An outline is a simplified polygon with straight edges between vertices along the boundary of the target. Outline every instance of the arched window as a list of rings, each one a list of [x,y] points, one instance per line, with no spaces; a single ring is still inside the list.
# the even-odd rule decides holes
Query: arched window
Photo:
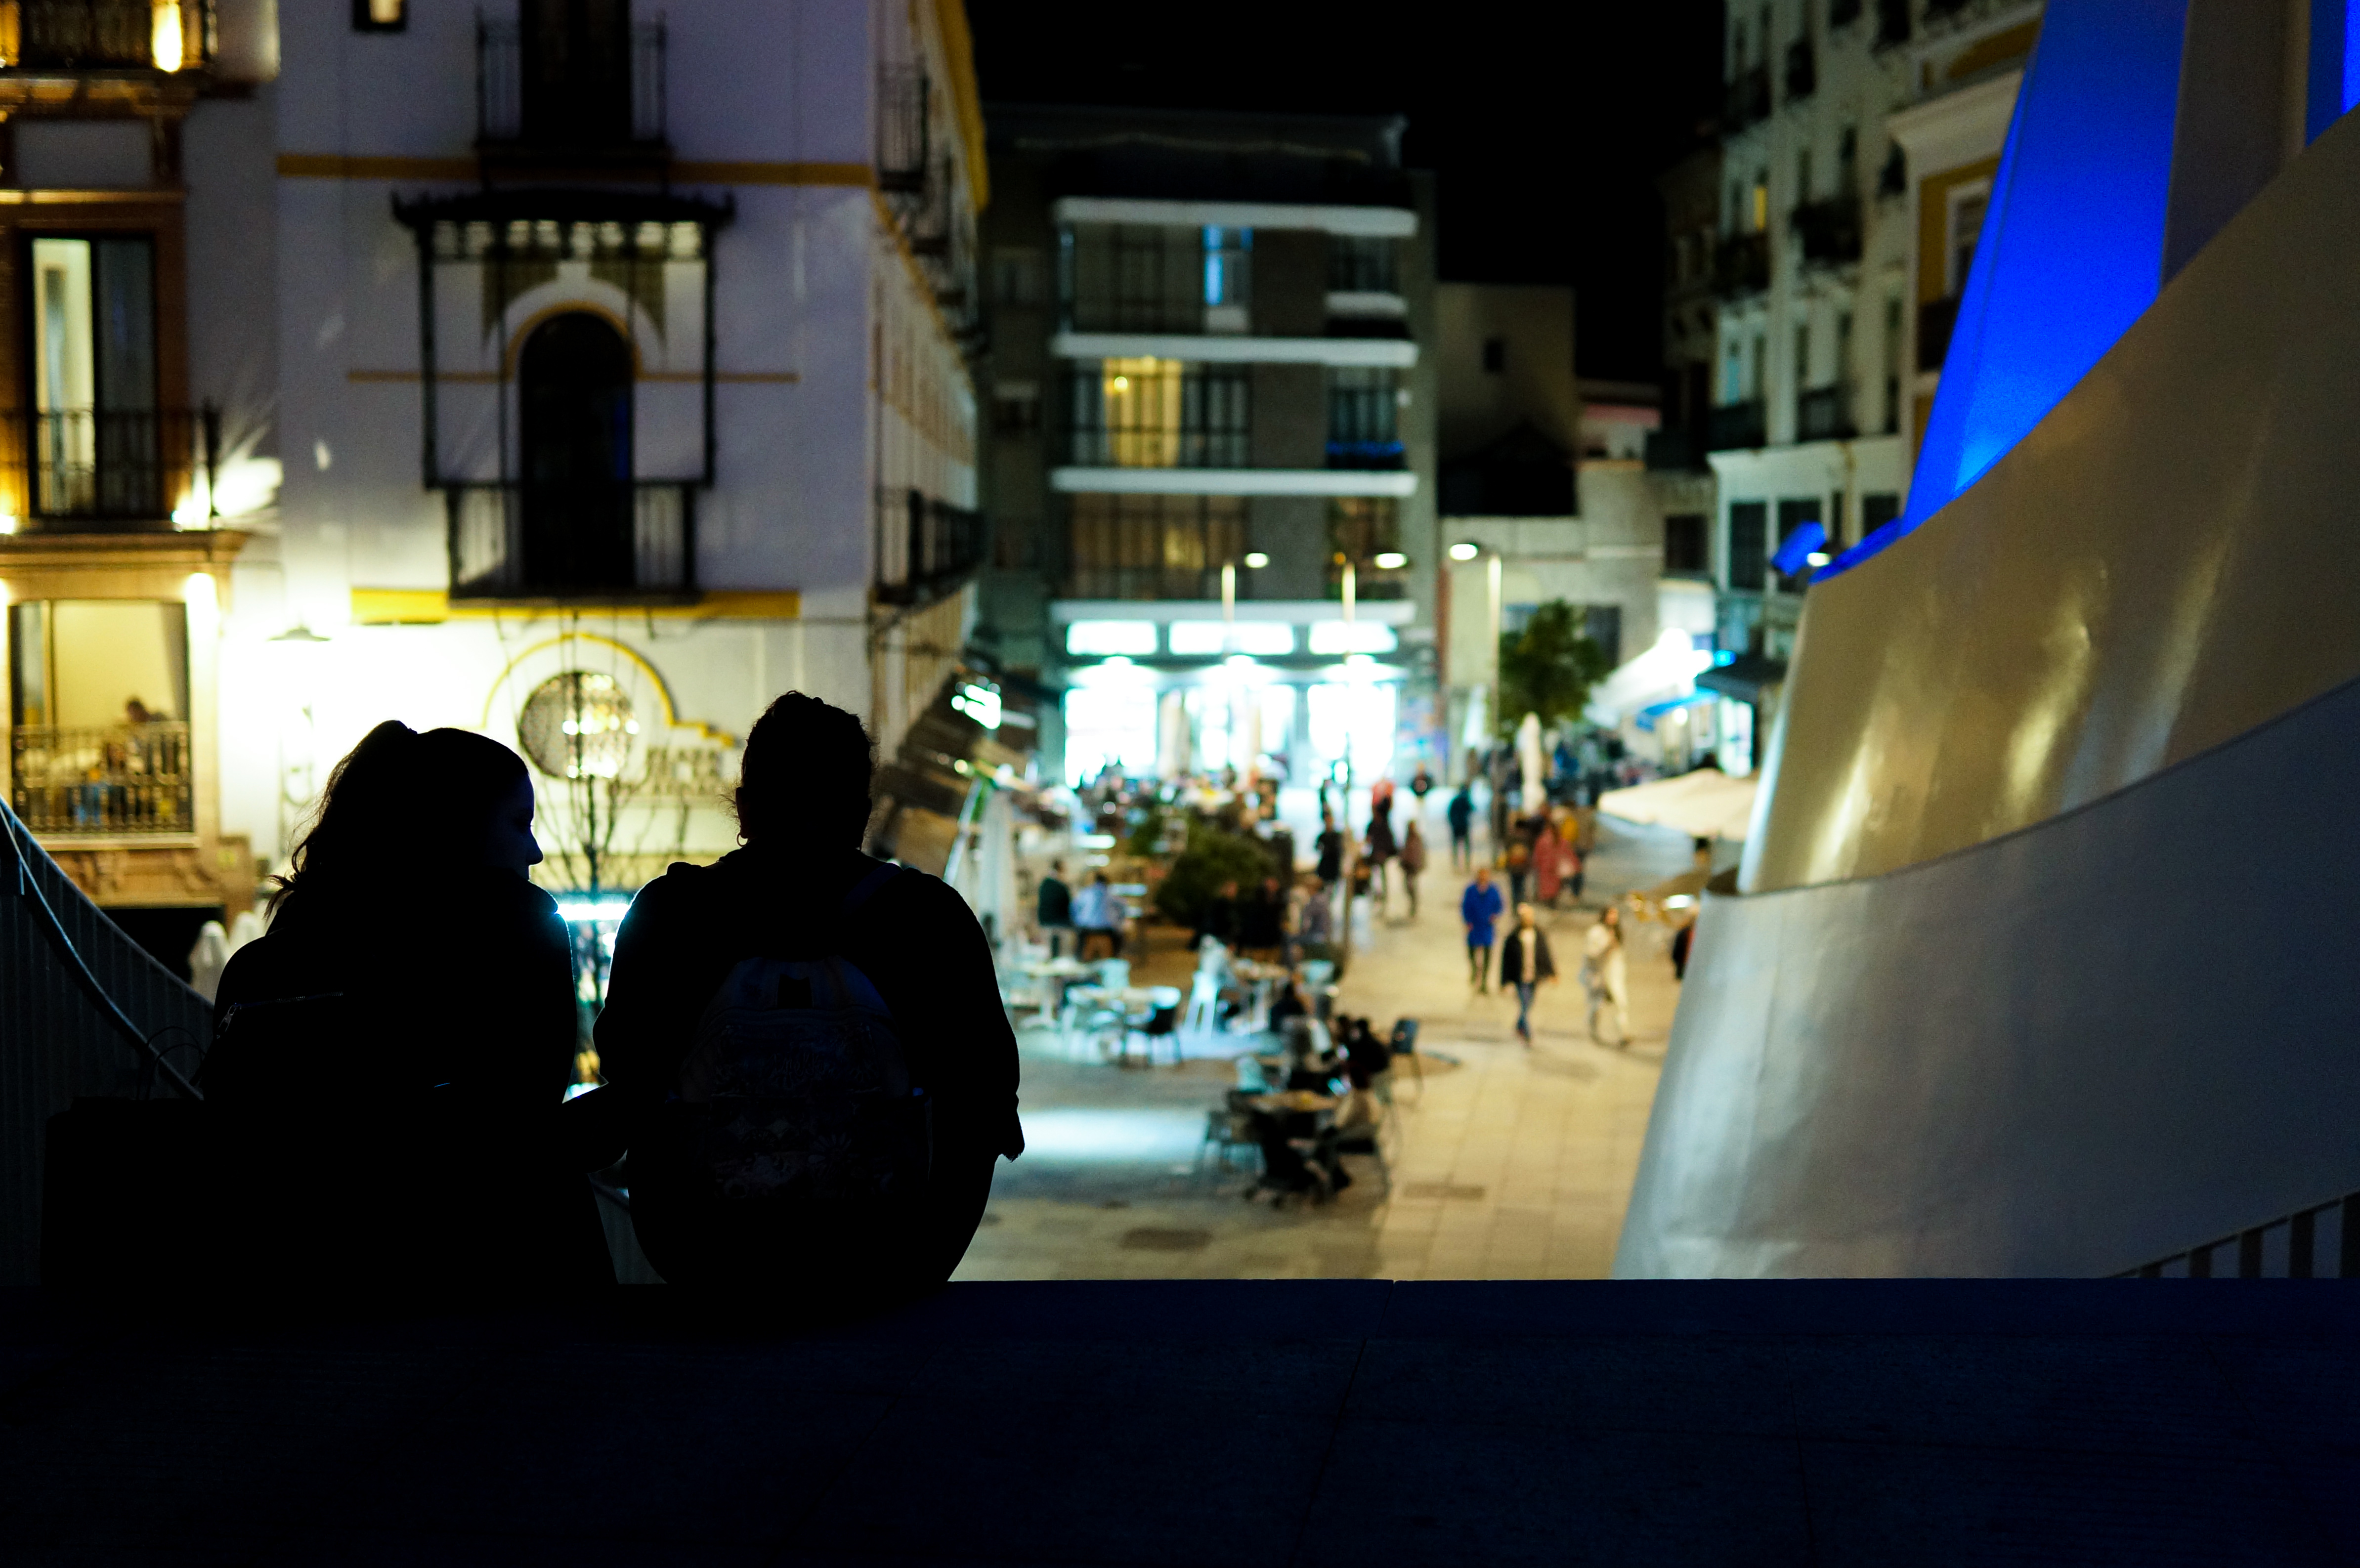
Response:
[[[608,321],[586,311],[557,314],[534,329],[522,346],[519,373],[523,539],[526,576],[542,588],[628,588],[634,584],[633,510],[633,363],[630,346]]]

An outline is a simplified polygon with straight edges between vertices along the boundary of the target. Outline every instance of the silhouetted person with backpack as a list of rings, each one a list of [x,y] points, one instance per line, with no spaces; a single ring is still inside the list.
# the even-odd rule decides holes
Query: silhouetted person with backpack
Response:
[[[679,864],[639,893],[621,928],[596,1042],[610,1089],[629,1097],[635,1126],[627,1171],[639,1239],[655,1269],[674,1284],[729,1287],[759,1307],[829,1309],[915,1293],[946,1279],[979,1224],[996,1158],[1021,1154],[1017,1056],[987,940],[965,901],[939,879],[869,858],[859,848],[870,812],[871,743],[854,715],[798,692],[773,702],[747,739],[737,803],[744,846],[708,868]]]
[[[531,833],[534,794],[523,760],[495,740],[454,728],[419,733],[388,721],[338,764],[274,898],[270,930],[231,957],[216,994],[216,1039],[199,1074],[228,1166],[212,1203],[224,1226],[224,1264],[232,1285],[374,1293],[613,1283],[612,1267],[585,1165],[570,1152],[561,1109],[578,1043],[570,943],[552,898],[526,879],[541,855]],[[396,947],[391,933],[425,933]]]

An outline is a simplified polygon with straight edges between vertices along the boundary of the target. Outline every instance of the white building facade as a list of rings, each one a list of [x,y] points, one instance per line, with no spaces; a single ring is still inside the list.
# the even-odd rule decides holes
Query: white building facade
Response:
[[[723,800],[743,735],[776,694],[801,689],[864,715],[887,758],[954,669],[973,612],[967,580],[981,548],[974,484],[975,398],[964,361],[975,212],[984,195],[979,117],[963,16],[956,4],[746,0],[662,14],[619,0],[508,0],[482,11],[377,1],[282,8],[275,106],[279,510],[241,558],[224,653],[224,816],[275,853],[335,758],[381,719],[476,728],[522,750],[539,770],[552,886],[629,890],[672,857],[711,855],[735,841]]]

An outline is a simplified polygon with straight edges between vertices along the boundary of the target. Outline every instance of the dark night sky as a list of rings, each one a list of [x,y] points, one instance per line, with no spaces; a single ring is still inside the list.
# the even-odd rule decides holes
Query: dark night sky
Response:
[[[1718,95],[1720,0],[1590,0],[1549,5],[1442,3],[1307,6],[1281,0],[1147,6],[1052,0],[967,0],[985,100],[1406,114],[1406,161],[1438,172],[1440,268],[1450,280],[1570,283],[1578,289],[1579,369],[1585,376],[1654,379],[1658,357],[1661,219],[1653,178],[1692,137]]]

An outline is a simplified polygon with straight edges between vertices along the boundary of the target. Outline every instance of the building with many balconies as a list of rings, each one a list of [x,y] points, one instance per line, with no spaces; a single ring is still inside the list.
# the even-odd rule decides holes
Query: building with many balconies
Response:
[[[251,902],[256,871],[243,824],[223,808],[222,627],[234,570],[250,528],[267,526],[275,474],[268,432],[269,371],[267,336],[251,329],[271,319],[267,222],[255,223],[268,187],[268,112],[253,95],[274,51],[266,5],[244,0],[16,0],[0,10],[0,291],[10,307],[0,332],[0,561],[10,688],[5,751],[11,807],[84,892],[168,962],[180,962],[203,920],[227,918]]]
[[[1399,164],[1400,120],[997,106],[990,113],[994,201],[985,219],[992,367],[986,495],[997,538],[981,628],[1008,666],[1065,690],[1046,746],[1076,779],[1116,761],[1136,775],[1276,764],[1298,779],[1348,759],[1362,780],[1419,757],[1438,762],[1441,725],[1433,677],[1435,407],[1430,367],[1420,348],[1432,329],[1430,187]]]
[[[552,886],[627,891],[673,857],[716,854],[735,839],[723,800],[736,744],[771,697],[800,688],[866,715],[887,765],[888,811],[939,791],[894,771],[912,724],[944,704],[973,615],[976,401],[964,357],[972,345],[974,222],[985,196],[980,114],[960,6],[862,0],[742,0],[665,13],[622,0],[503,0],[478,11],[399,0],[280,9],[274,198],[259,220],[277,233],[279,446],[289,468],[277,519],[241,563],[224,719],[241,737],[226,808],[259,844],[279,849],[333,761],[381,718],[475,727],[519,746],[539,771]]]
[[[2022,63],[2038,32],[2039,0],[1776,0],[1730,7],[1721,162],[1723,194],[1713,283],[1718,295],[1717,397],[1704,432],[1718,494],[1710,556],[1723,664],[1699,682],[1754,709],[1751,724],[1725,716],[1758,738],[1776,701],[1812,568],[1900,515],[1932,385],[1920,365],[1939,365],[1944,301],[1956,299],[1991,168],[1980,146],[1929,188],[1912,162],[1913,104],[1968,88],[1980,104]],[[1925,240],[1927,190],[1944,194],[1942,238]],[[1928,268],[1922,258],[1947,246],[1961,258]]]

